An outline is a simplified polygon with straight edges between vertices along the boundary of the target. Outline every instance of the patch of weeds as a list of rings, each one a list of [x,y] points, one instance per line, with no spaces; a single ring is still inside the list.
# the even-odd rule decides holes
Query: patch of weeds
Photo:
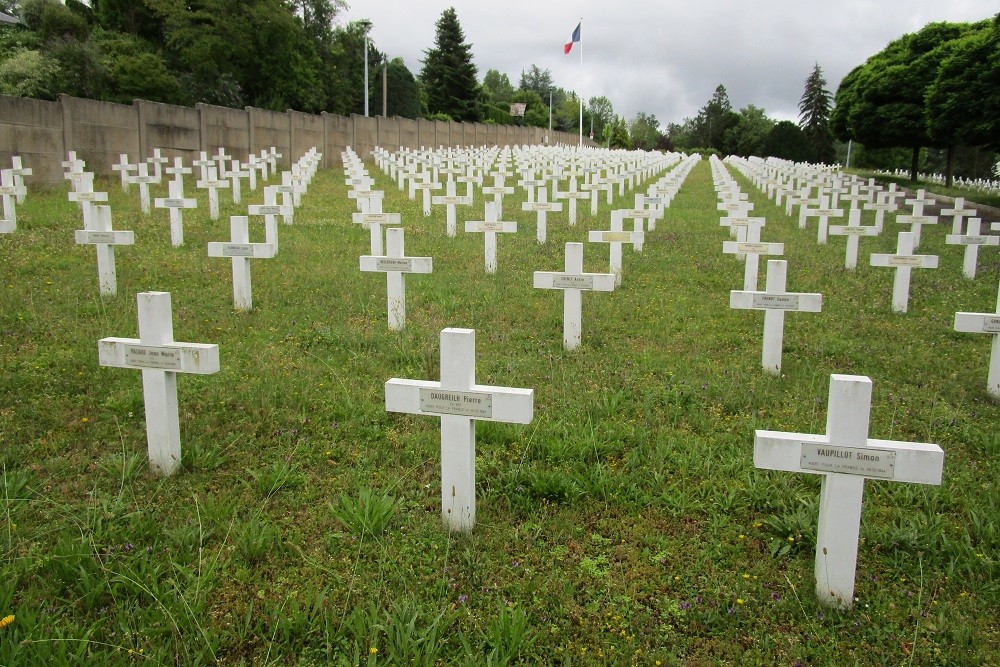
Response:
[[[360,537],[366,534],[380,534],[385,531],[395,514],[399,503],[396,497],[364,487],[359,492],[357,499],[342,494],[337,502],[330,504],[331,513],[347,532]]]
[[[253,481],[245,483],[263,499],[268,499],[280,490],[298,487],[302,484],[304,478],[297,464],[288,459],[282,459],[274,462],[270,467],[262,469],[253,469],[248,471]]]
[[[799,505],[793,510],[764,519],[763,524],[769,528],[774,535],[771,540],[769,548],[772,557],[778,557],[785,556],[798,551],[809,545],[815,545],[816,539],[816,519],[818,512],[818,498],[811,499],[800,499]]]
[[[200,441],[195,441],[185,446],[182,452],[182,464],[188,471],[197,471],[210,472],[218,469],[226,463],[226,459],[223,449],[216,444],[211,444]]]
[[[261,563],[271,551],[279,551],[282,547],[280,531],[266,519],[255,515],[236,528],[234,543],[237,551],[248,565],[255,565]]]

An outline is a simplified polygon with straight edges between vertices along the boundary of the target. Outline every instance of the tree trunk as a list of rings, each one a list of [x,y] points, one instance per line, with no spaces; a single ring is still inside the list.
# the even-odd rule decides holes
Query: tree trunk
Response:
[[[920,146],[914,146],[912,154],[910,174],[910,180],[912,183],[916,183],[918,179],[918,169]]]
[[[953,166],[955,149],[953,145],[949,145],[947,148],[946,160],[945,183],[945,187],[949,188],[952,187],[953,181]]]

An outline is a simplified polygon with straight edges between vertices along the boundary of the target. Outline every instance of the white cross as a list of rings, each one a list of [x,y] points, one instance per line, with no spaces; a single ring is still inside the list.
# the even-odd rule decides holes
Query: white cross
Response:
[[[401,215],[397,213],[382,213],[382,197],[370,199],[372,211],[351,214],[353,223],[362,225],[370,230],[370,254],[374,256],[383,256],[382,225],[401,225]]]
[[[565,250],[565,272],[550,272],[536,271],[533,275],[533,287],[540,289],[562,289],[564,294],[563,332],[564,348],[568,350],[574,350],[580,345],[582,338],[582,291],[613,291],[615,286],[615,274],[583,273],[583,243],[566,243]]]
[[[154,183],[159,184],[162,179],[162,165],[169,163],[169,159],[166,157],[161,155],[161,149],[155,148],[153,151],[153,156],[145,161],[153,166],[153,171]]]
[[[163,476],[171,475],[180,463],[181,458],[176,373],[214,374],[219,370],[218,345],[174,342],[173,335],[170,294],[166,292],[145,292],[137,294],[139,339],[108,337],[98,341],[99,362],[101,366],[142,369],[143,389],[149,460],[154,471]]]
[[[240,161],[233,158],[230,162],[231,167],[229,171],[225,172],[224,176],[230,180],[231,186],[231,190],[234,204],[241,204],[241,178],[249,178],[249,172],[242,170]]]
[[[75,231],[75,240],[77,245],[95,245],[97,260],[99,291],[102,295],[114,296],[117,292],[114,246],[119,245],[134,245],[134,233],[130,231],[116,231],[112,229],[111,212],[110,206],[95,206],[89,222],[85,222],[85,229]]]
[[[966,245],[963,266],[963,275],[969,279],[974,279],[977,271],[978,257],[978,250],[980,245],[987,246],[1000,246],[1000,236],[992,235],[984,235],[980,233],[981,227],[981,219],[973,217],[968,220],[967,234],[951,234],[946,236],[946,243],[954,245]]]
[[[976,216],[977,210],[964,207],[965,201],[963,197],[959,197],[954,200],[954,208],[941,210],[940,214],[944,216],[952,216],[953,220],[952,235],[960,235],[962,232],[964,217]]]
[[[896,269],[894,280],[892,308],[894,312],[906,313],[908,308],[909,291],[912,268],[928,268],[933,269],[938,267],[938,257],[933,255],[917,255],[913,254],[915,246],[915,232],[899,232],[898,237],[896,254],[871,254],[870,259],[871,266],[880,267],[892,267]]]
[[[970,333],[982,333],[989,334],[993,336],[987,384],[987,389],[990,395],[1000,400],[1000,292],[998,294],[996,313],[981,313],[959,312],[955,315],[954,327],[955,331]]]
[[[277,204],[277,192],[274,186],[264,186],[264,205],[248,205],[248,216],[263,216],[265,223],[265,243],[273,246],[276,255],[279,248],[278,244],[277,221],[275,215],[287,215],[291,206]]]
[[[12,158],[12,172],[14,180],[14,186],[20,190],[16,195],[18,204],[23,203],[26,197],[27,191],[24,182],[24,177],[33,175],[33,170],[23,166],[21,157],[15,154]]]
[[[441,382],[392,378],[385,383],[386,411],[441,416],[442,517],[445,525],[450,531],[470,532],[475,523],[475,420],[525,424],[532,421],[534,391],[530,389],[480,385],[475,382],[475,331],[470,329],[447,328],[442,330],[440,341]]]
[[[873,439],[868,437],[870,417],[872,385],[868,377],[833,374],[831,378],[826,433],[822,435],[757,430],[755,434],[754,464],[756,468],[822,475],[814,575],[818,599],[824,605],[847,609],[853,605],[864,482],[866,477],[892,481],[937,485],[941,483],[944,455],[939,445]]]
[[[924,206],[933,204],[935,199],[926,197],[924,189],[918,190],[916,198],[905,200],[905,203],[912,206],[912,215],[897,215],[896,222],[902,224],[910,224],[913,235],[913,250],[919,249],[921,230],[924,224],[938,224],[938,216],[924,215]]]
[[[884,217],[886,212],[895,210],[895,204],[890,202],[886,193],[881,193],[877,195],[877,201],[874,203],[866,203],[862,206],[864,210],[875,210],[875,220],[876,234],[881,234],[884,224]]]
[[[138,183],[139,187],[141,211],[145,214],[150,213],[150,198],[149,185],[156,181],[155,177],[150,175],[148,171],[149,163],[144,162],[137,164],[137,174],[129,177],[129,183]]]
[[[748,291],[756,291],[758,282],[759,259],[761,255],[783,255],[784,243],[760,242],[760,233],[762,224],[748,224],[746,228],[746,241],[723,241],[723,254],[735,254],[739,257],[743,257],[745,265],[743,290]]]
[[[820,202],[818,208],[814,209],[806,209],[805,218],[817,217],[819,222],[818,226],[817,239],[817,244],[825,244],[827,241],[829,218],[834,217],[844,217],[844,211],[838,208],[829,206],[829,197],[825,195],[819,197]]]
[[[507,174],[503,172],[495,172],[492,174],[494,182],[493,186],[486,186],[482,187],[482,192],[484,196],[489,195],[493,195],[498,217],[503,215],[503,199],[505,195],[514,193],[514,188],[505,185],[505,177]]]
[[[3,217],[0,221],[0,233],[13,233],[16,229],[16,204],[19,194],[23,189],[16,186],[13,173],[11,169],[4,169],[0,171],[0,199],[2,199],[3,211]]]
[[[95,215],[96,202],[104,202],[108,201],[108,194],[105,192],[95,192],[93,186],[94,174],[90,172],[81,172],[73,182],[73,186],[77,189],[69,191],[67,195],[69,200],[78,203],[81,208],[85,228],[89,229],[92,223],[92,220]]]
[[[250,265],[250,258],[273,258],[275,253],[274,246],[266,243],[249,243],[249,222],[247,216],[231,216],[231,240],[227,242],[209,242],[208,247],[208,257],[229,257],[232,261],[234,304],[235,310],[248,311],[252,309],[252,295]]]
[[[484,234],[484,242],[485,270],[487,274],[495,274],[497,269],[497,233],[517,233],[517,223],[513,221],[502,221],[498,219],[497,207],[495,202],[485,202],[485,221],[466,221],[464,227],[466,232]]]
[[[446,205],[446,228],[447,236],[451,237],[455,237],[457,233],[457,227],[455,205],[464,205],[468,206],[472,204],[472,198],[468,196],[456,196],[456,182],[450,179],[446,183],[446,194],[443,196],[435,196],[431,199],[434,205]]]
[[[783,260],[769,260],[767,264],[767,277],[764,291],[730,291],[730,308],[739,309],[765,310],[762,358],[762,365],[765,371],[774,375],[780,375],[782,354],[784,315],[786,311],[809,312],[820,312],[822,307],[822,295],[818,293],[786,293],[787,273],[787,262]]]
[[[622,283],[622,243],[628,243],[641,246],[644,240],[644,233],[640,231],[623,231],[623,210],[612,210],[610,230],[593,230],[588,233],[589,242],[608,243],[610,256],[609,263],[610,272],[615,275],[615,285],[619,287]]]
[[[431,180],[431,174],[426,171],[423,182],[411,181],[411,191],[416,190],[421,190],[422,194],[422,203],[423,213],[425,217],[430,215],[431,211],[431,191],[441,189],[441,184]]]
[[[211,166],[215,165],[214,160],[209,159],[205,151],[200,151],[199,155],[199,159],[192,162],[192,165],[199,168],[200,176],[199,180],[208,180],[210,179],[208,168]]]
[[[204,173],[208,176],[196,182],[196,187],[203,189],[207,189],[208,194],[210,218],[216,221],[219,217],[219,201],[218,190],[230,187],[230,183],[226,180],[221,179],[217,177],[216,165],[214,161],[209,161],[204,168]]]
[[[878,226],[864,226],[860,225],[861,217],[861,210],[852,207],[848,213],[848,225],[830,225],[828,234],[836,236],[847,236],[845,259],[845,269],[856,269],[860,236],[874,236],[878,234]]]
[[[563,208],[563,204],[547,201],[547,189],[543,187],[539,187],[537,191],[537,197],[535,201],[530,201],[522,203],[522,211],[534,211],[536,214],[536,239],[539,244],[545,244],[547,237],[547,212],[561,212]]]
[[[396,331],[404,329],[406,319],[405,304],[405,273],[421,273],[426,274],[432,272],[432,257],[406,257],[404,250],[404,230],[400,228],[388,228],[386,232],[386,256],[365,255],[360,257],[360,270],[364,272],[386,272],[388,325],[390,330]]]
[[[570,226],[575,226],[577,219],[577,199],[588,199],[592,196],[592,192],[582,192],[577,190],[577,179],[573,175],[569,180],[569,189],[565,192],[553,192],[553,200],[558,199],[568,199],[569,222]],[[552,184],[554,189],[558,186],[555,179]]]
[[[183,245],[183,209],[193,209],[197,207],[197,200],[193,198],[184,198],[182,175],[177,173],[176,178],[168,182],[168,198],[155,198],[153,203],[156,208],[169,209],[171,242],[173,246],[177,247]],[[168,168],[168,172],[172,170]]]

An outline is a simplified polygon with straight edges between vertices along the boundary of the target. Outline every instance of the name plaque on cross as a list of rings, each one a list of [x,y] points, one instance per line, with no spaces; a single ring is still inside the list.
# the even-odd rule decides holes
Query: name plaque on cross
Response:
[[[502,221],[485,221],[479,223],[477,231],[482,232],[506,232],[506,223]]]
[[[552,287],[558,289],[571,289],[594,290],[594,275],[557,275],[552,277]]]
[[[891,267],[921,267],[923,263],[922,257],[918,256],[889,256],[887,259],[887,265]]]
[[[789,310],[796,311],[800,309],[800,302],[799,295],[775,295],[755,293],[752,299],[752,309],[763,309],[768,310],[772,309],[779,310]]]
[[[827,473],[836,473],[882,479],[893,480],[895,464],[896,452],[869,448],[858,448],[803,442],[801,446],[800,467],[804,470],[808,470]]]
[[[95,245],[99,244],[116,245],[130,245],[134,244],[134,233],[130,231],[107,231],[75,230],[75,242],[80,245]]]
[[[227,244],[223,243],[219,249],[220,255],[224,257],[254,257],[254,244]]]
[[[124,352],[124,363],[131,368],[152,368],[166,370],[181,370],[181,354],[179,349],[154,346],[126,345]]]
[[[632,243],[632,232],[598,231],[593,233],[593,235],[599,235],[599,240],[602,242],[617,243]]]
[[[983,317],[981,332],[985,333],[1000,333],[1000,316],[995,317]]]
[[[436,389],[421,388],[419,393],[420,409],[422,413],[440,415],[454,415],[486,419],[492,419],[492,397],[489,393],[473,392],[443,391]]]
[[[408,258],[375,257],[375,267],[376,271],[381,272],[396,271],[409,273],[413,272],[413,258]]]

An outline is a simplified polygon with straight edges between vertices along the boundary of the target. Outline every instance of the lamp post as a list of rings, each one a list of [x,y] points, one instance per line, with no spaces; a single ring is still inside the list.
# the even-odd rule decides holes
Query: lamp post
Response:
[[[549,95],[549,135],[552,131],[552,91],[550,88]]]
[[[358,23],[364,31],[364,116],[369,117],[369,73],[368,62],[369,40],[369,30],[371,29],[372,23],[366,19]]]

